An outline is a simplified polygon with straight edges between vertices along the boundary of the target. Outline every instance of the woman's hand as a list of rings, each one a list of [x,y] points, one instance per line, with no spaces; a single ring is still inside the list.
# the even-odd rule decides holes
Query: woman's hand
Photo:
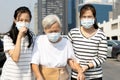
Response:
[[[88,66],[82,66],[83,73],[87,71],[88,70]]]
[[[78,80],[85,80],[85,76],[84,73],[78,72],[77,79]]]

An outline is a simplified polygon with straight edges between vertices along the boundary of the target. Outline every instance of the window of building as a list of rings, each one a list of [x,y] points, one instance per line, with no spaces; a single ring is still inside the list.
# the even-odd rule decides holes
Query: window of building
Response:
[[[118,36],[112,36],[112,40],[118,40]]]
[[[117,29],[118,29],[118,23],[114,23],[116,24],[112,24],[111,28],[112,30]]]
[[[103,31],[103,27],[99,28]]]
[[[110,40],[110,37],[107,37],[107,40]]]

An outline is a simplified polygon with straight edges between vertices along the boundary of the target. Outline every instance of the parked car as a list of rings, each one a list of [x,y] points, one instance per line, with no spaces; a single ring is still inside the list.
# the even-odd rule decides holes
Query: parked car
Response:
[[[1,75],[1,71],[4,63],[6,59],[6,58],[3,48],[3,42],[0,38],[0,73]]]
[[[112,51],[112,57],[118,59],[116,60],[120,61],[120,44],[116,45],[118,46],[113,46]]]
[[[118,45],[119,43],[120,45],[120,41],[116,40],[108,40],[107,42],[108,48],[108,52],[107,57],[113,57],[112,52],[112,48]]]

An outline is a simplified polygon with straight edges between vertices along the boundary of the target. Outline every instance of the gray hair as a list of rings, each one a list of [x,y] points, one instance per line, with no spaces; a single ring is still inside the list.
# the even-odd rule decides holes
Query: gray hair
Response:
[[[58,22],[59,26],[62,27],[61,21],[60,20],[58,16],[53,14],[51,15],[49,15],[45,17],[42,21],[42,25],[44,29],[49,28],[55,23]]]

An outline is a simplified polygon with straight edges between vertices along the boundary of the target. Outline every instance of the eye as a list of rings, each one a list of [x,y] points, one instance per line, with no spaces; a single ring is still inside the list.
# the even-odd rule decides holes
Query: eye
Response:
[[[82,18],[93,18],[93,16],[82,16]]]

